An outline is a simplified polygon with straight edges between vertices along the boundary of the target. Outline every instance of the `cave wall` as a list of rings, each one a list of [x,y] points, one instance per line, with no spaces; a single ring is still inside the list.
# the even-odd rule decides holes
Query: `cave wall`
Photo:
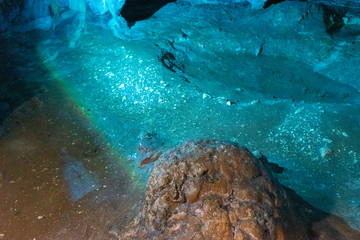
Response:
[[[22,28],[18,26],[17,30],[23,31],[27,31],[35,29],[50,29],[53,23],[66,11],[72,11],[89,14],[97,16],[103,15],[110,12],[112,17],[123,16],[131,24],[139,20],[145,19],[151,16],[159,9],[168,3],[176,1],[176,0],[96,0],[2,0],[0,3],[0,30],[3,31],[8,30],[15,26],[26,25]],[[187,2],[193,5],[200,4],[218,4],[241,3],[248,4],[250,3],[253,8],[262,8],[266,0],[183,0],[179,1]]]
[[[4,31],[10,29],[15,25],[19,26],[33,22],[28,26],[21,30],[26,31],[38,28],[43,29],[49,29],[53,23],[62,13],[66,11],[85,12],[96,16],[100,16],[110,12],[113,18],[122,15],[128,22],[133,24],[136,21],[145,19],[152,15],[159,9],[168,3],[176,1],[181,2],[186,2],[192,5],[203,4],[230,4],[237,3],[249,5],[254,9],[261,9],[285,0],[276,1],[272,0],[0,0],[0,31]],[[360,9],[360,5],[359,1],[353,0],[335,0],[327,1],[301,0],[302,1],[312,1],[321,4],[325,4],[331,6],[352,7]]]
[[[77,13],[84,13],[98,16],[110,12],[112,16],[118,15],[126,0],[108,0],[104,1],[100,0],[24,0],[4,0],[0,2],[0,30],[4,31],[12,28],[12,26],[17,26],[24,25],[23,29],[20,27],[16,30],[25,31],[36,29],[49,29],[54,22],[65,12],[71,11]]]

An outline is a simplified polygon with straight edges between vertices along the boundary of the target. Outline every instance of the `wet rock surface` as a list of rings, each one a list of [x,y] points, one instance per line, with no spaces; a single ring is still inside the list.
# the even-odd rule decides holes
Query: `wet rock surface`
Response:
[[[246,148],[225,142],[200,140],[195,142],[191,141],[179,145],[174,149],[163,153],[153,167],[148,183],[142,211],[128,227],[119,235],[121,239],[359,239],[360,233],[353,230],[340,218],[318,210],[305,202],[293,191],[284,187],[271,175],[270,170],[251,154]]]
[[[314,3],[327,1],[286,1],[256,10],[246,4],[210,5],[196,5],[177,2],[166,5],[145,21],[139,21],[128,31],[130,36],[124,41],[114,38],[112,32],[89,23],[86,34],[77,35],[81,30],[77,24],[81,16],[72,11],[64,11],[54,31],[15,34],[2,42],[0,70],[4,73],[1,78],[6,84],[5,94],[0,94],[3,128],[9,135],[0,139],[0,174],[1,196],[5,196],[1,206],[0,239],[3,233],[5,239],[56,239],[50,232],[48,238],[43,238],[41,234],[49,225],[63,218],[58,225],[67,229],[58,239],[109,239],[92,235],[91,231],[99,233],[95,223],[108,233],[104,214],[113,213],[117,219],[128,206],[117,199],[103,204],[111,207],[106,211],[97,205],[92,206],[100,214],[95,216],[86,206],[79,210],[76,203],[68,215],[64,209],[69,209],[67,182],[63,177],[64,157],[60,151],[66,146],[70,156],[83,162],[85,168],[97,173],[105,171],[107,155],[101,157],[101,153],[128,156],[138,153],[134,159],[116,159],[129,175],[139,176],[145,186],[149,167],[155,159],[151,153],[158,148],[151,135],[138,138],[139,134],[157,132],[163,138],[167,148],[180,140],[197,139],[221,139],[236,142],[263,153],[273,162],[285,168],[282,174],[276,175],[282,184],[291,188],[312,204],[325,211],[342,216],[355,228],[360,229],[360,204],[359,200],[360,175],[359,80],[360,64],[359,13],[345,11],[344,25],[330,36],[324,21],[324,8]],[[30,104],[14,113],[16,121],[6,121],[10,113],[26,101],[40,94],[42,84],[47,86],[44,94],[55,101],[46,101],[39,96],[39,109]],[[86,134],[77,131],[78,125],[99,131],[99,135]],[[116,152],[86,144],[93,141],[92,136]],[[78,111],[70,111],[55,99],[66,99],[78,105],[69,107]],[[114,195],[125,192],[130,195],[130,203],[138,202],[128,189],[117,189]],[[83,197],[92,199],[109,193],[102,191],[98,190]],[[47,170],[37,176],[42,182],[37,182],[32,169],[40,172],[44,169],[52,169],[52,175]],[[101,180],[105,189],[122,184]],[[48,182],[52,184],[40,195],[37,188]],[[112,16],[108,11],[100,24],[104,27]],[[74,125],[73,115],[86,114]],[[53,88],[61,88],[65,95],[54,94]],[[330,13],[326,19],[331,26],[334,13]],[[330,224],[324,216],[317,223]],[[19,113],[28,109],[34,116]],[[141,163],[151,163],[142,168],[136,168]],[[89,214],[79,220],[80,212]],[[33,160],[38,168],[28,166]],[[61,202],[49,197],[53,193]],[[39,208],[49,210],[36,213]],[[17,85],[11,81],[17,76]],[[282,172],[274,166],[273,172]],[[79,166],[74,172],[83,172]],[[75,48],[67,47],[76,42]],[[6,24],[10,24],[6,14]],[[19,215],[19,205],[23,209]]]

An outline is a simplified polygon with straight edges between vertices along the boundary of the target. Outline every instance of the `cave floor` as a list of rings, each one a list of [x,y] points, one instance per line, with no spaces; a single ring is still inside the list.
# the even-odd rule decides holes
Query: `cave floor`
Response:
[[[8,123],[10,130],[0,141],[1,171],[0,193],[1,199],[0,210],[1,214],[0,227],[1,239],[118,239],[110,233],[112,224],[118,225],[128,217],[134,217],[130,211],[139,201],[139,191],[117,163],[117,159],[98,133],[90,126],[79,111],[76,106],[58,92],[59,99],[54,99],[54,91],[49,91],[29,100],[12,113]],[[86,192],[86,171],[90,172],[96,180],[96,184],[87,195],[79,200],[74,201],[72,191]],[[71,155],[73,162],[67,163],[66,158]],[[75,190],[68,184],[75,184]],[[68,152],[64,156],[64,148]],[[70,165],[70,173],[66,172]]]
[[[0,65],[9,80],[1,82],[6,92],[2,94],[2,99],[10,103],[11,113],[2,123],[1,127],[0,150],[0,239],[117,239],[116,232],[112,232],[113,226],[120,226],[127,223],[128,219],[132,219],[137,211],[143,189],[131,181],[131,176],[122,169],[118,162],[120,157],[112,150],[102,136],[90,123],[77,104],[67,96],[62,86],[57,83],[48,72],[41,67],[42,63],[32,52],[31,42],[27,47],[17,49],[11,46],[12,52],[1,53],[8,59],[2,58],[3,62],[12,63]],[[3,44],[14,44],[9,41]],[[18,57],[23,54],[24,58]]]
[[[285,168],[277,177],[282,184],[294,190],[308,202],[324,211],[341,216],[354,228],[360,229],[360,120],[359,65],[360,41],[352,39],[339,41],[329,38],[315,19],[301,22],[294,31],[290,21],[276,22],[282,26],[270,31],[267,26],[255,25],[254,20],[268,22],[267,16],[260,18],[259,12],[246,13],[237,6],[225,6],[221,9],[199,6],[184,10],[182,15],[173,13],[186,6],[169,4],[148,20],[137,23],[128,33],[131,37],[124,39],[115,39],[109,31],[90,24],[77,42],[75,48],[68,47],[74,26],[61,25],[55,33],[41,32],[14,35],[2,40],[0,67],[3,73],[0,88],[2,108],[5,114],[1,114],[0,163],[0,239],[80,239],[117,238],[112,226],[120,226],[133,217],[137,211],[151,165],[140,169],[138,151],[139,137],[147,133],[156,133],[158,137],[156,146],[173,147],[176,143],[192,139],[218,139],[235,142],[245,146],[254,153],[266,155],[269,160]],[[301,5],[288,14],[292,17],[307,8]],[[285,9],[275,6],[268,15],[281,14]],[[224,17],[215,17],[220,10]]]

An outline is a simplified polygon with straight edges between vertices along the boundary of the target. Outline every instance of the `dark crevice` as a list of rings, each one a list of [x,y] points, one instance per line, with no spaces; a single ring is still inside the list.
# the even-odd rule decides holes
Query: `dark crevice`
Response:
[[[175,67],[177,66],[173,63],[175,61],[175,57],[172,53],[168,52],[163,52],[160,57],[161,58],[159,58],[162,64],[168,69],[173,72],[176,72],[174,68]]]
[[[262,155],[259,157],[259,161],[264,165],[268,167],[271,171],[272,172],[277,174],[281,174],[285,169],[285,168],[278,165],[279,164],[269,162],[266,156]]]
[[[322,7],[323,9],[323,20],[325,24],[326,28],[326,32],[330,35],[332,35],[337,32],[341,30],[345,24],[343,18],[344,16],[345,18],[346,13],[344,10],[340,10],[332,8],[328,6],[323,5]]]
[[[126,1],[120,13],[128,23],[130,27],[134,25],[137,21],[144,20],[150,17],[156,12],[160,9],[167,4],[171,2],[175,2],[177,0],[126,0]]]
[[[227,212],[229,212],[229,207],[231,206],[227,205],[220,204],[220,208],[226,211]]]
[[[286,1],[295,1],[293,0],[269,0],[265,2],[263,8],[265,9],[271,6],[272,5],[273,5]],[[308,0],[297,0],[301,2],[305,2]]]
[[[263,8],[265,9],[271,6],[271,5],[280,3],[286,0],[269,0],[265,2]]]
[[[256,55],[258,56],[262,54],[264,45],[264,41],[263,41],[257,54]]]
[[[190,80],[187,80],[189,79],[183,76],[179,76],[183,78],[186,83],[191,83]]]
[[[209,170],[205,170],[200,176],[204,176],[208,174]]]
[[[175,73],[179,73],[179,72],[183,73],[184,71],[184,67],[181,63],[177,62],[175,55],[170,52],[163,50],[162,51],[160,57],[159,55],[159,60],[163,65],[165,67],[171,71]]]

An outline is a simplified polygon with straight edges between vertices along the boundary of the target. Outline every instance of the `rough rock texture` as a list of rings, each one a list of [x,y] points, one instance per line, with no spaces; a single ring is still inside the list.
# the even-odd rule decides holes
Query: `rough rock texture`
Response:
[[[360,234],[348,227],[342,219],[327,214],[312,207],[305,202],[292,191],[281,186],[277,180],[271,175],[270,171],[245,148],[230,144],[214,141],[192,141],[181,145],[175,149],[162,154],[151,172],[142,211],[136,219],[120,235],[120,239],[294,239],[359,239]]]

